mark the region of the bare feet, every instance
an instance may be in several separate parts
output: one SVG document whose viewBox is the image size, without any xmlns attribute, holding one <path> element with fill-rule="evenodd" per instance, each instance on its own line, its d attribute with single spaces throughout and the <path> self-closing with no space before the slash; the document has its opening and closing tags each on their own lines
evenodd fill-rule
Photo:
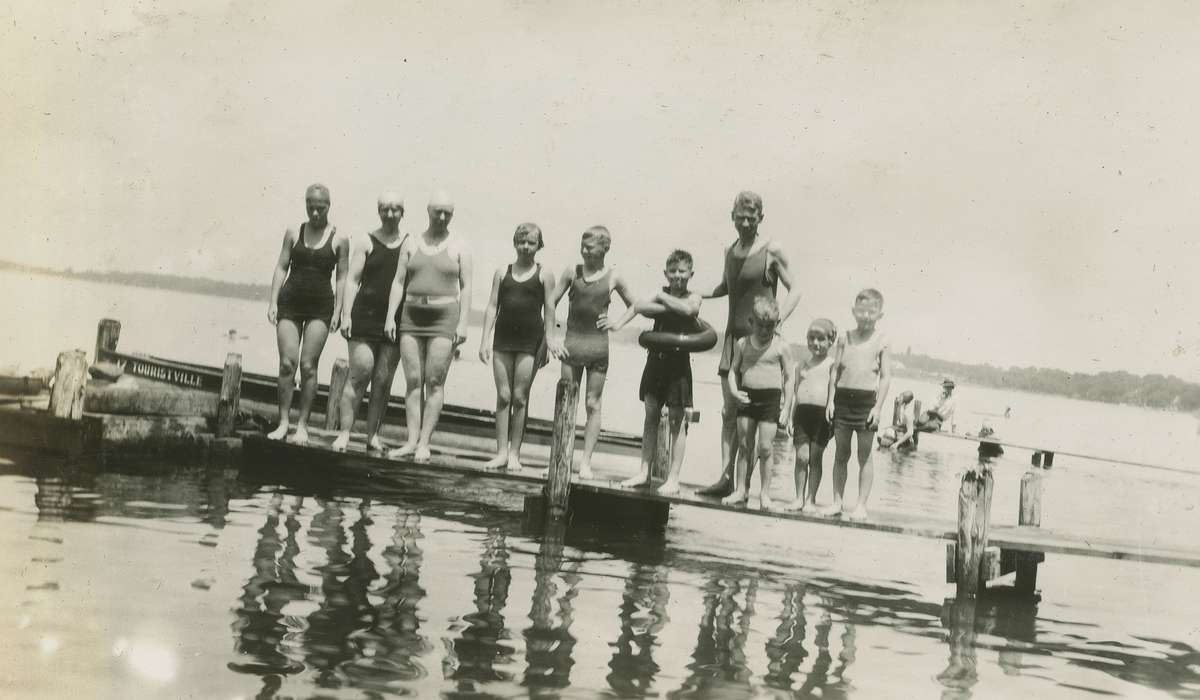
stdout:
<svg viewBox="0 0 1200 700">
<path fill-rule="evenodd" d="M 287 422 L 281 422 L 276 429 L 267 434 L 267 439 L 274 440 L 279 440 L 283 439 L 287 436 L 289 425 Z"/>
<path fill-rule="evenodd" d="M 386 456 L 391 459 L 397 459 L 410 457 L 416 452 L 416 444 L 406 442 L 398 448 L 391 450 Z"/>
<path fill-rule="evenodd" d="M 580 479 L 590 480 L 595 478 L 589 462 L 581 462 L 579 468 L 578 475 Z"/>
<path fill-rule="evenodd" d="M 431 449 L 427 446 L 418 446 L 413 453 L 413 461 L 418 462 L 429 462 L 431 459 Z"/>
<path fill-rule="evenodd" d="M 337 452 L 346 452 L 350 438 L 349 433 L 339 433 L 330 446 L 331 449 Z"/>
<path fill-rule="evenodd" d="M 722 498 L 721 503 L 725 505 L 744 505 L 749 500 L 745 491 L 738 490 L 728 496 Z"/>
<path fill-rule="evenodd" d="M 820 509 L 819 514 L 828 517 L 837 517 L 841 515 L 843 510 L 843 505 L 841 501 L 836 501 L 824 508 Z"/>
<path fill-rule="evenodd" d="M 680 491 L 680 483 L 677 481 L 667 481 L 660 486 L 656 491 L 658 495 L 665 496 L 671 496 L 678 495 Z"/>
<path fill-rule="evenodd" d="M 639 473 L 634 476 L 620 482 L 620 487 L 625 488 L 634 488 L 649 485 L 650 481 L 649 473 L 644 471 L 639 471 Z"/>
<path fill-rule="evenodd" d="M 291 436 L 287 438 L 287 442 L 298 445 L 308 445 L 309 437 L 306 427 L 302 425 L 299 425 Z"/>
<path fill-rule="evenodd" d="M 368 441 L 367 446 L 368 451 L 386 452 L 388 449 L 387 445 L 377 434 Z"/>
<path fill-rule="evenodd" d="M 765 492 L 760 495 L 760 510 L 773 510 L 775 506 L 774 501 Z"/>
<path fill-rule="evenodd" d="M 483 468 L 487 470 L 499 470 L 505 467 L 509 462 L 507 455 L 499 454 L 494 457 L 483 465 Z"/>
<path fill-rule="evenodd" d="M 507 461 L 506 470 L 510 472 L 520 472 L 523 470 L 523 466 L 516 455 L 510 455 Z"/>
<path fill-rule="evenodd" d="M 868 519 L 868 511 L 864 505 L 859 505 L 845 516 L 847 519 L 855 521 L 864 521 Z"/>
<path fill-rule="evenodd" d="M 796 499 L 785 506 L 786 511 L 790 511 L 797 512 L 805 510 L 806 506 L 808 505 L 807 502 L 802 499 Z"/>
</svg>

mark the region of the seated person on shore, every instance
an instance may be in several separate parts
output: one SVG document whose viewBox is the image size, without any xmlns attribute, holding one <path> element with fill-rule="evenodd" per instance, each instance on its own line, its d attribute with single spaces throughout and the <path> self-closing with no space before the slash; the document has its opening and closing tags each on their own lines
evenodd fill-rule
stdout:
<svg viewBox="0 0 1200 700">
<path fill-rule="evenodd" d="M 672 458 L 667 479 L 657 491 L 662 495 L 673 495 L 679 493 L 679 477 L 686 447 L 685 409 L 692 407 L 692 378 L 690 354 L 683 351 L 649 350 L 639 389 L 639 396 L 645 407 L 641 462 L 638 474 L 620 483 L 625 488 L 650 485 L 650 465 L 657 449 L 662 406 L 667 406 Z M 669 284 L 650 299 L 636 302 L 615 322 L 607 326 L 610 331 L 618 331 L 639 313 L 654 320 L 653 330 L 680 333 L 694 333 L 701 300 L 700 296 L 688 290 L 688 283 L 693 275 L 693 258 L 687 251 L 675 250 L 667 257 L 663 272 Z"/>
<path fill-rule="evenodd" d="M 771 451 L 777 428 L 786 430 L 791 419 L 794 381 L 792 364 L 786 342 L 775 330 L 780 322 L 779 308 L 770 296 L 759 296 L 754 301 L 751 314 L 752 333 L 735 341 L 729 374 L 725 378 L 728 390 L 738 405 L 736 414 L 738 446 L 734 492 L 721 501 L 727 505 L 745 504 L 748 500 L 748 479 L 756 458 L 760 471 L 761 487 L 760 506 L 764 511 L 774 506 L 770 496 L 770 471 Z"/>
<path fill-rule="evenodd" d="M 913 392 L 907 390 L 900 393 L 894 401 L 893 418 L 892 425 L 882 429 L 876 439 L 880 448 L 900 449 L 905 448 L 914 449 L 918 446 L 914 428 L 914 412 L 919 410 L 920 402 L 914 402 Z"/>
<path fill-rule="evenodd" d="M 956 384 L 953 380 L 947 378 L 942 381 L 942 394 L 939 398 L 937 403 L 931 410 L 919 411 L 915 421 L 915 430 L 923 432 L 936 432 L 942 430 L 945 425 L 949 425 L 950 432 L 954 432 L 954 416 L 956 404 L 952 395 Z"/>
</svg>

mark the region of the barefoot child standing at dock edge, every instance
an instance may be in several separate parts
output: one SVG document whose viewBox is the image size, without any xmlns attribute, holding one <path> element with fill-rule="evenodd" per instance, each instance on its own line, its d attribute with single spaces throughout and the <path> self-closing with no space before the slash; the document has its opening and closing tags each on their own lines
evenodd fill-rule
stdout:
<svg viewBox="0 0 1200 700">
<path fill-rule="evenodd" d="M 795 499 L 788 510 L 802 510 L 814 504 L 823 474 L 822 463 L 825 448 L 833 435 L 833 429 L 826 415 L 826 407 L 828 403 L 829 381 L 833 360 L 829 352 L 837 337 L 836 328 L 832 321 L 821 317 L 811 323 L 806 335 L 806 343 L 811 354 L 809 359 L 799 366 L 796 373 L 795 404 L 792 419 L 795 460 Z"/>
<path fill-rule="evenodd" d="M 834 348 L 826 416 L 833 424 L 836 447 L 833 477 L 834 501 L 823 513 L 827 515 L 840 515 L 843 510 L 843 497 L 846 484 L 852 432 L 856 437 L 857 454 L 860 467 L 857 505 L 846 516 L 860 521 L 868 516 L 866 506 L 873 480 L 872 447 L 883 403 L 886 399 L 891 377 L 889 348 L 886 338 L 875 326 L 882 315 L 883 295 L 875 289 L 864 289 L 856 297 L 853 309 L 856 327 L 839 336 Z"/>
<path fill-rule="evenodd" d="M 671 461 L 667 479 L 658 490 L 659 495 L 673 495 L 679 492 L 679 477 L 686 447 L 685 409 L 692 407 L 692 376 L 690 355 L 686 351 L 649 349 L 639 389 L 639 396 L 645 407 L 641 461 L 638 474 L 622 482 L 623 487 L 645 486 L 650 483 L 650 462 L 657 449 L 662 406 L 668 407 L 671 450 Z M 696 332 L 701 299 L 699 295 L 688 290 L 688 283 L 693 275 L 693 258 L 687 251 L 675 250 L 667 258 L 663 271 L 669 285 L 650 299 L 638 302 L 608 328 L 617 332 L 639 313 L 654 320 L 653 330 L 684 334 Z"/>
</svg>

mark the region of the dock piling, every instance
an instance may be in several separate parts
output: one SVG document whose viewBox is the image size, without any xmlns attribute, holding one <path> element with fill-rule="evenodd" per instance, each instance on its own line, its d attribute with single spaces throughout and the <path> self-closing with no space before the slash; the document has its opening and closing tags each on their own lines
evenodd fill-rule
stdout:
<svg viewBox="0 0 1200 700">
<path fill-rule="evenodd" d="M 337 430 L 339 426 L 340 401 L 348 376 L 349 370 L 348 361 L 344 358 L 338 358 L 332 368 L 326 405 L 324 426 L 326 430 Z"/>
<path fill-rule="evenodd" d="M 107 319 L 102 319 L 98 322 L 95 348 L 93 356 L 93 363 L 100 362 L 101 351 L 116 352 L 121 330 L 121 324 L 119 320 Z"/>
<path fill-rule="evenodd" d="M 217 406 L 216 437 L 221 438 L 232 436 L 236 425 L 239 408 L 241 389 L 242 359 L 240 353 L 228 353 L 225 363 Z"/>
<path fill-rule="evenodd" d="M 669 474 L 671 458 L 671 439 L 669 415 L 669 411 L 665 406 L 661 413 L 658 429 L 658 436 L 656 448 L 651 466 L 650 478 L 652 483 L 663 482 Z"/>
<path fill-rule="evenodd" d="M 1042 472 L 1037 469 L 1030 469 L 1021 479 L 1018 525 L 1040 527 L 1041 519 L 1041 503 L 1043 491 Z M 1017 592 L 1026 595 L 1036 595 L 1037 566 L 1044 560 L 1044 552 L 1015 552 L 1015 578 L 1014 585 Z M 1048 459 L 1052 462 L 1052 453 L 1047 453 Z"/>
<path fill-rule="evenodd" d="M 572 459 L 575 442 L 575 422 L 578 393 L 578 386 L 572 379 L 559 379 L 556 390 L 555 414 L 550 458 L 545 489 L 547 517 L 552 520 L 562 519 L 567 513 L 572 465 Z"/>
<path fill-rule="evenodd" d="M 49 401 L 49 413 L 56 417 L 78 420 L 83 414 L 84 396 L 88 373 L 87 369 L 88 365 L 85 351 L 80 350 L 61 351 L 57 359 L 53 385 Z"/>
<path fill-rule="evenodd" d="M 982 467 L 977 470 L 969 470 L 964 474 L 960 487 L 958 507 L 957 538 L 955 550 L 955 580 L 957 597 L 962 598 L 976 597 L 985 587 L 983 576 L 988 575 L 983 566 L 987 542 L 993 486 L 992 470 Z"/>
</svg>

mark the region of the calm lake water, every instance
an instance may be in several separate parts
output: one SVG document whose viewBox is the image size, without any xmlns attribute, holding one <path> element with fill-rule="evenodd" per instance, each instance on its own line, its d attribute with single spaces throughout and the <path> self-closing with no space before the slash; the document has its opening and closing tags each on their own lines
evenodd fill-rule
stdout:
<svg viewBox="0 0 1200 700">
<path fill-rule="evenodd" d="M 997 602 L 966 610 L 946 603 L 942 542 L 681 508 L 673 509 L 664 543 L 611 533 L 556 539 L 522 531 L 518 496 L 480 485 L 475 493 L 427 479 L 365 494 L 349 483 L 264 483 L 236 472 L 159 462 L 107 465 L 103 472 L 21 452 L 0 452 L 0 594 L 9 606 L 0 648 L 0 693 L 6 697 L 677 697 L 1081 697 L 1200 697 L 1200 571 L 1050 555 L 1040 571 L 1041 603 Z M 270 372 L 275 362 L 273 334 L 261 304 L 0 272 L 0 287 L 13 302 L 0 312 L 7 337 L 0 366 L 45 367 L 67 347 L 91 348 L 100 316 L 123 320 L 121 348 L 217 365 L 231 348 L 243 353 L 247 370 Z M 1197 443 L 1194 417 L 960 385 L 960 429 L 987 418 L 1008 439 L 1194 470 Z M 1200 479 L 1192 474 L 1147 470 L 1060 456 L 1047 478 L 1042 526 L 1085 534 L 1142 537 L 1146 543 L 1194 547 Z M 959 473 L 975 462 L 971 443 L 929 437 L 914 455 L 878 454 L 874 506 L 881 511 L 953 515 Z M 643 355 L 636 347 L 615 351 L 605 426 L 633 432 L 641 420 L 635 392 Z M 714 476 L 719 389 L 714 382 L 698 385 L 701 428 L 694 431 L 684 481 L 703 483 Z M 1015 523 L 1018 482 L 1029 453 L 1013 450 L 997 463 L 994 522 Z M 455 404 L 490 405 L 490 372 L 476 361 L 462 361 L 451 372 L 449 394 Z M 534 396 L 534 414 L 549 415 L 554 383 L 543 376 Z M 787 470 L 780 466 L 773 484 L 778 497 L 789 495 Z M 346 349 L 337 338 L 329 343 L 321 372 Z M 695 361 L 697 378 L 712 377 L 713 357 Z M 937 387 L 897 380 L 930 401 Z"/>
</svg>

